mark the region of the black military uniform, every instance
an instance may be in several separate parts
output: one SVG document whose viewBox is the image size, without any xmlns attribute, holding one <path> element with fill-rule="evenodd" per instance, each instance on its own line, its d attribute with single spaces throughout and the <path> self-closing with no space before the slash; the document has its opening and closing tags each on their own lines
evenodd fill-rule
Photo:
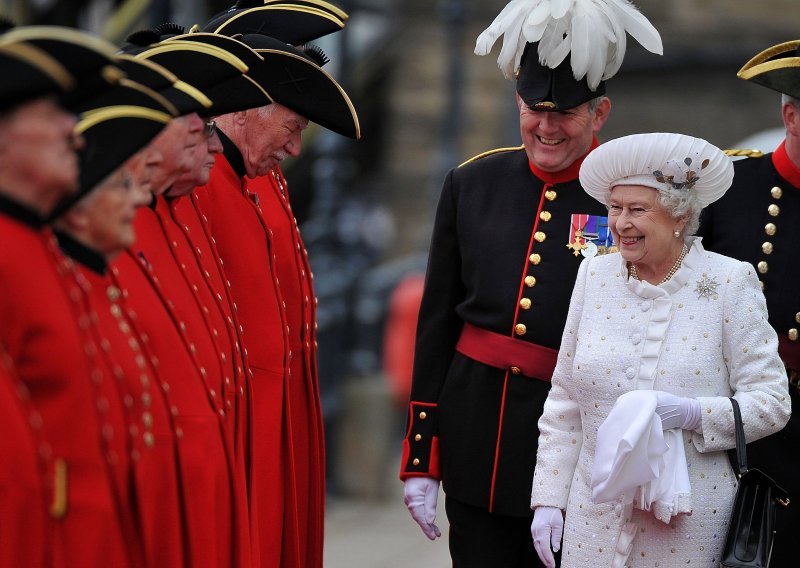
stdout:
<svg viewBox="0 0 800 568">
<path fill-rule="evenodd" d="M 706 249 L 752 263 L 758 272 L 767 303 L 769 320 L 779 337 L 779 352 L 787 368 L 792 404 L 792 416 L 783 430 L 747 446 L 749 466 L 763 470 L 789 492 L 791 503 L 787 509 L 780 509 L 771 565 L 777 567 L 792 566 L 796 564 L 793 540 L 800 527 L 800 478 L 796 470 L 800 464 L 795 450 L 800 442 L 800 393 L 797 388 L 800 375 L 800 343 L 797 338 L 800 327 L 800 265 L 797 254 L 797 244 L 800 240 L 800 167 L 790 160 L 783 142 L 773 154 L 748 151 L 727 151 L 731 155 L 742 154 L 750 156 L 734 163 L 735 174 L 732 186 L 722 198 L 705 209 L 701 218 L 700 236 Z M 790 42 L 769 49 L 756 56 L 741 69 L 738 76 L 800 98 L 800 68 L 794 67 L 786 55 L 795 55 L 799 42 Z"/>
</svg>

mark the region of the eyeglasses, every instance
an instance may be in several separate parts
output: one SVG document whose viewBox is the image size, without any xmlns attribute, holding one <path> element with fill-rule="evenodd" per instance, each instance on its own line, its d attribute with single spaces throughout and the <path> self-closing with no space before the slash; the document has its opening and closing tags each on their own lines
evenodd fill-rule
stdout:
<svg viewBox="0 0 800 568">
<path fill-rule="evenodd" d="M 210 120 L 205 123 L 204 132 L 206 138 L 211 138 L 216 132 L 217 126 L 215 120 Z"/>
</svg>

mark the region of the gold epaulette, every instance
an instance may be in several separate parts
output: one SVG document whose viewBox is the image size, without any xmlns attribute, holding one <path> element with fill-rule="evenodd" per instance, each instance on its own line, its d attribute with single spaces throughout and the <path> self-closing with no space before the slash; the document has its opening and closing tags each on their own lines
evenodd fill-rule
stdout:
<svg viewBox="0 0 800 568">
<path fill-rule="evenodd" d="M 515 147 L 510 147 L 498 148 L 483 152 L 467 160 L 459 165 L 458 167 L 461 167 L 469 163 L 487 156 L 502 152 L 515 151 L 521 150 L 525 146 L 519 146 Z"/>
<path fill-rule="evenodd" d="M 759 158 L 764 156 L 764 154 L 761 150 L 753 149 L 725 149 L 724 152 L 727 156 L 734 157 L 744 157 Z"/>
</svg>

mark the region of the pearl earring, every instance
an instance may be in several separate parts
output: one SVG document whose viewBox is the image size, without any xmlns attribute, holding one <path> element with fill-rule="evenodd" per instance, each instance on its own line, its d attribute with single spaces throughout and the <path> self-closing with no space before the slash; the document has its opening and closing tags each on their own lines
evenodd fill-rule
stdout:
<svg viewBox="0 0 800 568">
<path fill-rule="evenodd" d="M 677 230 L 675 230 L 673 234 L 674 234 L 675 238 L 679 238 L 680 234 L 681 233 Z"/>
</svg>

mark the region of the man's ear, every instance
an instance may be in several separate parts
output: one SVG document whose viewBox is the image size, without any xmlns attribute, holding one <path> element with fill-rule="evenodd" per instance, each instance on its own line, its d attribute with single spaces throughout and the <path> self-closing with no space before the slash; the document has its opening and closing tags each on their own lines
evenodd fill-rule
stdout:
<svg viewBox="0 0 800 568">
<path fill-rule="evenodd" d="M 247 111 L 237 111 L 233 113 L 233 121 L 236 125 L 241 127 L 245 124 L 247 115 Z"/>
<path fill-rule="evenodd" d="M 602 97 L 597 106 L 594 112 L 593 127 L 595 133 L 599 131 L 607 120 L 611 110 L 611 100 L 607 97 Z"/>
</svg>

